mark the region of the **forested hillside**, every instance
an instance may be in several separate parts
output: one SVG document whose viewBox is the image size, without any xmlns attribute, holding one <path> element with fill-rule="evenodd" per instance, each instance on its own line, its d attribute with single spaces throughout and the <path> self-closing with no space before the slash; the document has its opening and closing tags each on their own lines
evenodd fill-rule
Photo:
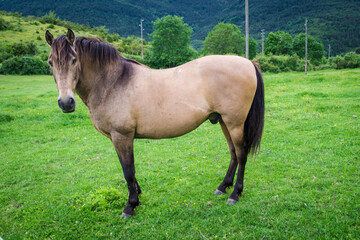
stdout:
<svg viewBox="0 0 360 240">
<path fill-rule="evenodd" d="M 144 0 L 140 1 L 120 0 L 90 0 L 80 1 L 72 0 L 52 1 L 34 0 L 30 2 L 22 0 L 2 0 L 0 4 L 0 10 L 18 12 L 24 15 L 31 15 L 42 16 L 52 10 L 61 18 L 84 24 L 89 24 L 93 26 L 100 26 L 104 25 L 112 32 L 118 33 L 122 36 L 139 35 L 140 29 L 139 24 L 140 18 L 144 18 L 145 37 L 152 32 L 152 23 L 158 18 L 170 14 L 184 17 L 184 21 L 194 28 L 192 40 L 204 40 L 208 32 L 220 21 L 234 23 L 244 30 L 244 1 L 222 0 L 214 0 L 210 1 L 202 0 L 195 1 L 189 0 Z M 260 0 L 250 0 L 249 4 L 250 18 L 250 36 L 260 41 L 260 29 L 265 29 L 266 35 L 270 32 L 282 30 L 294 35 L 304 30 L 304 21 L 306 16 L 309 20 L 309 33 L 324 44 L 326 48 L 331 43 L 333 53 L 339 53 L 353 50 L 360 45 L 360 0 L 354 0 L 270 0 L 266 1 Z"/>
</svg>

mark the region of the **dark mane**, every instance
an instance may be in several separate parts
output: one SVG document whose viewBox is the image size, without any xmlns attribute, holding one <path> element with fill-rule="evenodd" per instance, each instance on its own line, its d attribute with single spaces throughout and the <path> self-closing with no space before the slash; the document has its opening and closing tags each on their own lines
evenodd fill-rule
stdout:
<svg viewBox="0 0 360 240">
<path fill-rule="evenodd" d="M 79 57 L 84 56 L 95 61 L 100 65 L 106 65 L 112 62 L 119 60 L 121 56 L 117 50 L 112 46 L 108 44 L 101 39 L 97 38 L 85 37 L 77 37 L 75 43 L 75 47 L 76 51 L 79 55 Z"/>
<path fill-rule="evenodd" d="M 120 61 L 124 63 L 133 63 L 139 65 L 143 65 L 135 60 L 125 58 L 120 54 L 116 48 L 107 43 L 101 38 L 85 37 L 81 36 L 76 38 L 75 45 L 75 52 L 67 40 L 65 35 L 61 35 L 57 38 L 56 38 L 53 44 L 55 53 L 53 54 L 56 59 L 60 65 L 63 65 L 71 59 L 69 58 L 75 57 L 77 52 L 79 58 L 84 57 L 90 59 L 100 66 L 108 65 L 113 62 Z"/>
<path fill-rule="evenodd" d="M 136 64 L 141 65 L 140 63 L 134 60 L 125 58 L 118 52 L 116 48 L 107 43 L 101 38 L 83 37 L 77 37 L 75 43 L 75 47 L 76 51 L 80 56 L 85 55 L 91 59 L 95 61 L 101 66 L 106 65 L 112 62 L 120 60 L 127 62 L 135 63 Z"/>
</svg>

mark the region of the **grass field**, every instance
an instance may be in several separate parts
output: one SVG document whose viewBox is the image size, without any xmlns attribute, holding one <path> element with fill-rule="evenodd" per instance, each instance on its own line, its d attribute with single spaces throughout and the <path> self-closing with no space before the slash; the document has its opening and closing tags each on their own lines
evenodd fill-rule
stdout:
<svg viewBox="0 0 360 240">
<path fill-rule="evenodd" d="M 127 200 L 127 187 L 115 152 L 110 141 L 97 132 L 93 127 L 85 106 L 78 99 L 77 110 L 71 114 L 63 114 L 57 105 L 57 92 L 52 76 L 0 76 L 0 237 L 4 239 L 214 239 L 359 239 L 360 233 L 360 69 L 351 70 L 310 72 L 306 77 L 303 73 L 264 74 L 266 97 L 266 119 L 261 151 L 257 157 L 248 161 L 245 177 L 245 186 L 243 195 L 238 203 L 230 206 L 226 204 L 227 196 L 214 196 L 214 191 L 225 175 L 230 160 L 226 143 L 219 126 L 206 122 L 197 130 L 180 138 L 164 140 L 136 140 L 135 145 L 135 161 L 138 180 L 143 192 L 136 216 L 126 220 L 119 218 Z"/>
</svg>

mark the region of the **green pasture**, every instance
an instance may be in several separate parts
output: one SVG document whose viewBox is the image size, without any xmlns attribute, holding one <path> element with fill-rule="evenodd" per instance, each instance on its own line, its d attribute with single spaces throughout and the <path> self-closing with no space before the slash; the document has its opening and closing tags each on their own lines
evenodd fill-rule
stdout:
<svg viewBox="0 0 360 240">
<path fill-rule="evenodd" d="M 159 140 L 135 140 L 135 152 L 136 175 L 143 192 L 137 214 L 129 219 L 119 218 L 127 200 L 127 188 L 117 156 L 111 142 L 94 129 L 85 106 L 77 97 L 77 110 L 71 114 L 63 114 L 57 105 L 58 94 L 52 76 L 0 76 L 0 237 L 5 240 L 10 239 L 337 239 L 360 239 L 360 69 L 310 72 L 306 76 L 302 73 L 264 74 L 266 101 L 265 126 L 260 154 L 248 161 L 243 195 L 236 205 L 227 205 L 226 201 L 232 188 L 225 197 L 212 194 L 224 177 L 230 160 L 228 148 L 219 125 L 212 125 L 207 122 L 190 134 L 175 139 Z"/>
</svg>

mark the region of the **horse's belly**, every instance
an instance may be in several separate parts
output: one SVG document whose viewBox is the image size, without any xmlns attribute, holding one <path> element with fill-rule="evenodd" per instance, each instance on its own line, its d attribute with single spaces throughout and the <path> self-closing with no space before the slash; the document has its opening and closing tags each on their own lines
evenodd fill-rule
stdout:
<svg viewBox="0 0 360 240">
<path fill-rule="evenodd" d="M 156 116 L 146 116 L 143 120 L 139 119 L 136 129 L 135 138 L 150 138 L 154 139 L 169 138 L 177 137 L 185 134 L 190 132 L 198 127 L 208 118 L 209 114 L 206 111 L 199 111 L 175 112 L 171 112 L 163 113 L 159 112 Z"/>
</svg>

